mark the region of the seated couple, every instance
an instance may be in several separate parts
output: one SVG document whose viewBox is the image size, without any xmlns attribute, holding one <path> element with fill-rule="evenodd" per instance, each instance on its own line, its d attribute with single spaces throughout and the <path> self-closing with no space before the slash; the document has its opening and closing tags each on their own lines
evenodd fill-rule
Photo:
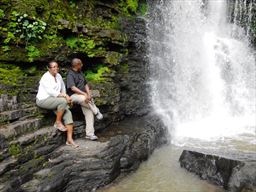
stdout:
<svg viewBox="0 0 256 192">
<path fill-rule="evenodd" d="M 56 119 L 54 127 L 62 131 L 67 131 L 67 139 L 66 144 L 72 146 L 76 148 L 79 147 L 73 140 L 73 119 L 69 107 L 73 103 L 81 105 L 82 110 L 85 117 L 86 125 L 86 138 L 92 140 L 96 140 L 98 139 L 94 132 L 94 114 L 98 119 L 102 119 L 103 117 L 99 110 L 94 103 L 89 87 L 85 79 L 81 70 L 83 65 L 80 59 L 76 58 L 72 60 L 72 66 L 67 75 L 67 91 L 61 75 L 59 73 L 59 67 L 57 62 L 53 61 L 49 62 L 48 67 L 47 65 L 48 70 L 42 77 L 39 83 L 39 87 L 38 92 L 36 98 L 36 103 L 39 107 L 50 110 L 54 110 L 56 114 Z"/>
</svg>

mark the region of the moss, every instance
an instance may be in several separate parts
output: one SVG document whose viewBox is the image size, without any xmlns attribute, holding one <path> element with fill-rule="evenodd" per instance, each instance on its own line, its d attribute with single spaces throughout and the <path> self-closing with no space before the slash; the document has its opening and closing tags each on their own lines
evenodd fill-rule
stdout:
<svg viewBox="0 0 256 192">
<path fill-rule="evenodd" d="M 2 47 L 0 47 L 0 60 L 7 62 L 28 63 L 33 63 L 27 65 L 32 65 L 38 61 L 44 61 L 49 58 L 54 58 L 60 61 L 65 61 L 69 56 L 78 53 L 93 58 L 102 58 L 101 62 L 105 62 L 115 66 L 120 63 L 121 57 L 118 53 L 108 53 L 108 45 L 117 44 L 121 46 L 126 46 L 127 40 L 127 35 L 116 29 L 120 29 L 120 19 L 124 16 L 129 16 L 135 13 L 140 7 L 137 0 L 122 0 L 106 3 L 110 5 L 103 8 L 97 5 L 98 2 L 93 0 L 83 1 L 67 1 L 57 0 L 53 1 L 41 0 L 22 0 L 18 1 L 7 2 L 8 8 L 4 8 L 0 4 L 0 17 L 6 20 L 0 26 L 0 31 Z M 14 32 L 10 30 L 11 14 L 14 11 L 20 14 L 27 14 L 29 18 L 35 18 L 46 23 L 46 29 L 40 34 L 40 38 L 32 39 L 28 44 L 22 40 L 18 39 Z M 83 32 L 77 30 L 77 26 L 83 26 Z M 15 28 L 16 23 L 12 21 L 11 25 Z M 6 40 L 5 44 L 2 43 Z"/>
<path fill-rule="evenodd" d="M 4 158 L 0 153 L 0 161 L 4 160 Z"/>
<path fill-rule="evenodd" d="M 10 86 L 17 86 L 19 82 L 20 78 L 25 76 L 24 72 L 18 67 L 14 65 L 8 64 L 0 64 L 0 84 Z"/>
<path fill-rule="evenodd" d="M 127 64 L 122 64 L 120 70 L 121 73 L 128 73 L 129 71 L 129 65 Z"/>
<path fill-rule="evenodd" d="M 21 149 L 20 145 L 16 144 L 11 144 L 8 149 L 9 154 L 15 157 L 19 156 L 20 155 L 22 150 Z"/>
<path fill-rule="evenodd" d="M 147 14 L 148 10 L 148 6 L 146 2 L 144 2 L 140 4 L 138 10 L 139 14 L 143 16 Z"/>
<path fill-rule="evenodd" d="M 116 65 L 120 63 L 123 56 L 123 55 L 117 52 L 108 52 L 106 56 L 105 62 L 113 65 Z"/>
</svg>

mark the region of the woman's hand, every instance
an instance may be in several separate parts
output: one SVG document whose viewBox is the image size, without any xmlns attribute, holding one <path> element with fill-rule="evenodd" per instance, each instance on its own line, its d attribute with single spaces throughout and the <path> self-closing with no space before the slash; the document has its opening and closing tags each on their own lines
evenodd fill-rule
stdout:
<svg viewBox="0 0 256 192">
<path fill-rule="evenodd" d="M 65 93 L 61 93 L 57 96 L 60 97 L 66 97 L 66 94 Z"/>
<path fill-rule="evenodd" d="M 72 100 L 70 96 L 66 95 L 66 97 L 65 97 L 69 105 L 70 104 L 72 103 Z"/>
</svg>

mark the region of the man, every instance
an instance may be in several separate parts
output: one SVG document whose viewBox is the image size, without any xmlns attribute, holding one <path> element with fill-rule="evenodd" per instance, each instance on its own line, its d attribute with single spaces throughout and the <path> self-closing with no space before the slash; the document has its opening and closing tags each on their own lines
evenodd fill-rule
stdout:
<svg viewBox="0 0 256 192">
<path fill-rule="evenodd" d="M 82 72 L 82 67 L 83 65 L 81 60 L 77 58 L 74 58 L 71 63 L 71 68 L 68 72 L 67 77 L 67 92 L 70 96 L 72 100 L 72 102 L 81 105 L 82 110 L 85 117 L 86 125 L 86 138 L 92 140 L 96 140 L 99 138 L 95 135 L 94 122 L 94 116 L 95 114 L 98 119 L 102 119 L 103 117 L 99 110 L 95 105 L 92 98 L 91 93 L 91 92 Z"/>
</svg>

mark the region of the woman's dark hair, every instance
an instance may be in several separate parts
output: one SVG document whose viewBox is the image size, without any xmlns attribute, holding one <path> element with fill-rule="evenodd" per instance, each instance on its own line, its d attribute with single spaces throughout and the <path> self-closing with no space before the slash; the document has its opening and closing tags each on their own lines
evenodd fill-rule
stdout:
<svg viewBox="0 0 256 192">
<path fill-rule="evenodd" d="M 59 64 L 54 60 L 50 60 L 52 61 L 48 62 L 47 67 L 48 69 L 51 68 L 52 63 L 56 63 Z"/>
</svg>

